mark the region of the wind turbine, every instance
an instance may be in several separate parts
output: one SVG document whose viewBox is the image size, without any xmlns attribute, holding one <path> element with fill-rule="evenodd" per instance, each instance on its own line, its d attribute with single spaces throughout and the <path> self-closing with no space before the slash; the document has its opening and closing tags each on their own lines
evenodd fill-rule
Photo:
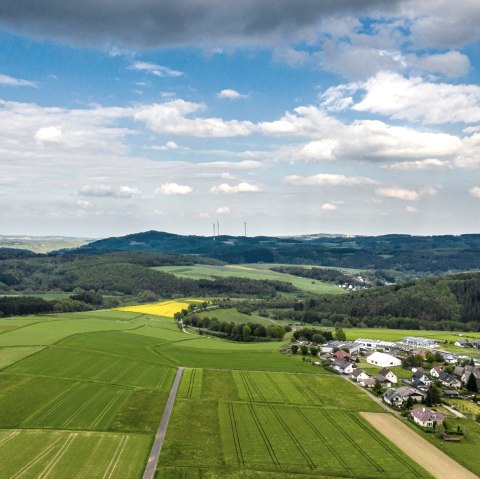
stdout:
<svg viewBox="0 0 480 479">
<path fill-rule="evenodd" d="M 244 222 L 244 236 L 247 237 L 247 224 L 246 220 L 242 221 Z"/>
<path fill-rule="evenodd" d="M 216 238 L 216 226 L 214 222 L 213 224 L 213 238 L 214 242 Z"/>
</svg>

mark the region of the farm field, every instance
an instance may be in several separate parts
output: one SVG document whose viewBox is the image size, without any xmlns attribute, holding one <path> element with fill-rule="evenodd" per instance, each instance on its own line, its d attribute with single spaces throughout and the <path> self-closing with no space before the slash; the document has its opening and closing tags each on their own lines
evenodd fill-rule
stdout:
<svg viewBox="0 0 480 479">
<path fill-rule="evenodd" d="M 119 311 L 133 312 L 134 313 L 149 314 L 159 316 L 163 316 L 173 318 L 175 313 L 182 311 L 182 309 L 188 309 L 190 303 L 186 302 L 176 301 L 164 301 L 164 302 L 144 304 L 135 306 L 130 306 L 118 308 Z"/>
<path fill-rule="evenodd" d="M 303 361 L 301 355 L 279 354 L 289 341 L 243 343 L 183 333 L 171 318 L 134 311 L 108 310 L 0 320 L 0 479 L 49 478 L 140 478 L 178 366 L 186 366 L 162 452 L 157 479 L 246 478 L 272 479 L 345 477 L 366 479 L 429 478 L 427 474 L 379 434 L 359 415 L 359 411 L 380 412 L 381 408 L 359 389 L 340 377 Z M 471 444 L 457 457 L 465 462 L 480 440 L 473 432 Z"/>
<path fill-rule="evenodd" d="M 236 277 L 260 280 L 267 280 L 282 281 L 291 283 L 300 290 L 311 293 L 324 294 L 343 294 L 342 290 L 331 283 L 327 283 L 277 272 L 266 269 L 260 265 L 250 264 L 252 265 L 228 265 L 222 266 L 206 265 L 184 266 L 168 266 L 154 267 L 153 269 L 170 273 L 180 277 L 196 279 L 212 279 L 226 277 Z"/>
<path fill-rule="evenodd" d="M 157 478 L 182 477 L 186 479 L 204 477 L 263 477 L 268 478 L 299 477 L 332 477 L 367 478 L 386 477 L 424 478 L 431 477 L 375 431 L 358 414 L 359 410 L 377 411 L 382 410 L 362 392 L 340 377 L 300 374 L 200 370 L 185 370 L 162 456 L 167 467 L 159 466 Z"/>
<path fill-rule="evenodd" d="M 241 312 L 234 308 L 227 309 L 216 309 L 204 312 L 198 314 L 198 316 L 202 317 L 208 317 L 212 318 L 214 317 L 221 321 L 225 321 L 232 322 L 239 324 L 244 324 L 250 322 L 267 326 L 273 324 L 281 324 L 266 317 L 264 317 L 254 314 L 249 315 Z"/>
</svg>

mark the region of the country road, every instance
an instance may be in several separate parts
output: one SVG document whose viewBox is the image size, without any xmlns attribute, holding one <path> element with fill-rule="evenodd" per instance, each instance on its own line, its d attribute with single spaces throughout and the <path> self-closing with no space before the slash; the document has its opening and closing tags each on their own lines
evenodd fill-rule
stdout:
<svg viewBox="0 0 480 479">
<path fill-rule="evenodd" d="M 179 367 L 176 375 L 167 401 L 159 427 L 157 431 L 147 464 L 143 475 L 143 479 L 153 479 L 154 477 L 160 454 L 163 444 L 168 424 L 171 414 L 184 368 L 183 367 Z"/>
</svg>

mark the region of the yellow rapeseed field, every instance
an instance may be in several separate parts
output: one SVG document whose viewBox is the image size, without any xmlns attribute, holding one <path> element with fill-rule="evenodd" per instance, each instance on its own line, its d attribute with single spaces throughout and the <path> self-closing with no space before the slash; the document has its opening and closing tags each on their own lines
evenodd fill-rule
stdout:
<svg viewBox="0 0 480 479">
<path fill-rule="evenodd" d="M 188 309 L 189 303 L 184 302 L 170 301 L 163 301 L 165 302 L 147 304 L 117 308 L 120 311 L 135 312 L 143 314 L 148 314 L 167 317 L 173 318 L 175 313 L 179 312 L 183 309 Z"/>
</svg>

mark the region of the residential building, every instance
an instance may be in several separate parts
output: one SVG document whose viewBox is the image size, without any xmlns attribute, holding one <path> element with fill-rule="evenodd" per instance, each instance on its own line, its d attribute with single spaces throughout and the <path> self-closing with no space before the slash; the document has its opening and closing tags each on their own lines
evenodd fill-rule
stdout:
<svg viewBox="0 0 480 479">
<path fill-rule="evenodd" d="M 444 419 L 444 417 L 441 413 L 422 407 L 416 408 L 411 411 L 411 417 L 413 418 L 414 422 L 425 428 L 433 428 L 437 423 L 441 423 Z"/>
</svg>

